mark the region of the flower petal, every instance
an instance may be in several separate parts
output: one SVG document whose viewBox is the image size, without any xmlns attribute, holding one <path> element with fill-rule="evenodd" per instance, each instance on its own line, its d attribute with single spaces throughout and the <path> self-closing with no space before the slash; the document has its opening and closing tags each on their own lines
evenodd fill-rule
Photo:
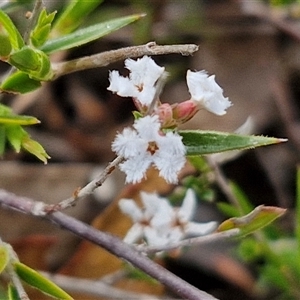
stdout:
<svg viewBox="0 0 300 300">
<path fill-rule="evenodd" d="M 132 244 L 143 238 L 144 234 L 144 228 L 139 223 L 135 223 L 129 230 L 123 240 L 125 243 Z"/>
<path fill-rule="evenodd" d="M 121 199 L 118 203 L 120 209 L 123 213 L 127 215 L 135 222 L 139 221 L 143 218 L 143 214 L 142 211 L 136 204 L 133 200 L 129 199 Z"/>
<path fill-rule="evenodd" d="M 186 222 L 192 219 L 193 216 L 196 208 L 196 197 L 194 192 L 192 189 L 188 189 L 184 198 L 181 206 L 178 211 L 178 216 L 181 222 Z"/>
<path fill-rule="evenodd" d="M 136 97 L 138 93 L 136 89 L 130 80 L 126 77 L 120 76 L 118 72 L 116 71 L 111 71 L 109 75 L 109 79 L 110 83 L 109 87 L 107 89 L 117 94 L 122 97 Z"/>
<path fill-rule="evenodd" d="M 152 161 L 151 162 L 151 157 L 144 155 L 145 156 L 140 155 L 140 156 L 135 157 L 127 159 L 127 160 L 119 165 L 120 170 L 124 172 L 126 175 L 126 183 L 137 183 L 141 181 L 145 176 L 147 170 L 150 166 Z"/>
<path fill-rule="evenodd" d="M 191 95 L 193 100 L 199 104 L 203 106 L 209 111 L 217 115 L 223 115 L 226 113 L 226 109 L 230 107 L 232 103 L 228 99 L 223 96 L 223 91 L 221 87 L 215 82 L 215 75 L 210 76 L 209 77 L 205 71 L 193 72 L 189 70 L 187 72 L 187 84 Z"/>
<path fill-rule="evenodd" d="M 189 222 L 185 227 L 185 235 L 188 236 L 198 236 L 205 235 L 211 233 L 217 228 L 218 224 L 217 222 L 213 221 L 211 222 L 203 223 Z"/>
</svg>

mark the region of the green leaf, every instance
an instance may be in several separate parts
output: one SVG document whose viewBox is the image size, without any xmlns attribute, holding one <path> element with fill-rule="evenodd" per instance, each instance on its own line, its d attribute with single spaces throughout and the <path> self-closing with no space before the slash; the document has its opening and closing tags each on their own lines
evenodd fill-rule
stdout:
<svg viewBox="0 0 300 300">
<path fill-rule="evenodd" d="M 32 154 L 42 161 L 46 164 L 47 163 L 47 159 L 50 159 L 50 157 L 40 143 L 30 138 L 30 137 L 27 133 L 26 136 L 23 137 L 22 142 L 22 147 L 30 153 Z"/>
<path fill-rule="evenodd" d="M 47 12 L 45 8 L 44 7 L 40 14 L 36 25 L 34 29 L 31 31 L 30 36 L 30 40 L 32 44 L 36 47 L 39 47 L 43 45 L 46 41 L 49 35 L 51 28 L 51 24 L 55 16 L 56 12 L 56 11 L 49 14 L 47 14 Z"/>
<path fill-rule="evenodd" d="M 58 299 L 65 299 L 69 300 L 74 299 L 54 283 L 37 272 L 29 267 L 19 262 L 15 262 L 14 264 L 14 268 L 19 277 L 28 284 L 36 288 L 45 293 Z"/>
<path fill-rule="evenodd" d="M 36 124 L 41 122 L 36 118 L 31 116 L 21 115 L 17 115 L 13 112 L 11 108 L 6 106 L 2 104 L 0 104 L 0 124 L 6 124 L 11 125 L 9 124 L 22 125 L 31 125 Z"/>
<path fill-rule="evenodd" d="M 1 125 L 0 126 L 0 155 L 1 157 L 4 153 L 6 144 L 6 137 L 5 130 L 5 126 Z"/>
<path fill-rule="evenodd" d="M 31 139 L 29 135 L 21 126 L 27 125 L 31 125 L 39 123 L 39 120 L 34 117 L 28 116 L 20 116 L 13 113 L 12 109 L 4 105 L 0 104 L 0 156 L 4 153 L 5 150 L 6 138 L 12 146 L 16 152 L 20 152 L 21 148 L 23 148 L 29 152 L 34 155 L 45 163 L 47 163 L 47 159 L 50 157 L 39 143 Z"/>
<path fill-rule="evenodd" d="M 0 35 L 0 58 L 4 60 L 6 60 L 8 55 L 10 54 L 12 49 L 10 41 L 8 36 L 1 34 Z"/>
<path fill-rule="evenodd" d="M 7 124 L 26 125 L 31 125 L 40 123 L 40 122 L 37 118 L 29 116 L 22 115 L 18 115 L 6 116 L 2 117 L 0 114 L 0 124 Z"/>
<path fill-rule="evenodd" d="M 8 63 L 14 66 L 21 71 L 28 73 L 29 77 L 35 80 L 40 80 L 45 81 L 51 79 L 52 76 L 51 65 L 50 61 L 47 55 L 43 52 L 37 49 L 32 48 L 28 46 L 26 46 L 21 49 L 13 53 L 9 58 Z"/>
<path fill-rule="evenodd" d="M 40 48 L 43 51 L 48 54 L 58 51 L 62 50 L 66 50 L 71 48 L 80 46 L 97 39 L 101 37 L 117 30 L 143 17 L 143 15 L 139 14 L 129 16 L 115 19 L 111 20 L 105 22 L 90 26 L 86 28 L 78 30 L 72 33 L 55 39 L 49 40 Z"/>
<path fill-rule="evenodd" d="M 220 224 L 217 231 L 220 232 L 236 228 L 240 229 L 239 236 L 244 236 L 249 234 L 266 226 L 281 216 L 286 212 L 286 209 L 281 208 L 277 207 L 267 206 L 259 205 L 261 206 L 256 207 L 253 211 L 246 215 L 241 217 L 237 217 L 231 218 L 227 220 Z"/>
<path fill-rule="evenodd" d="M 4 245 L 6 244 L 2 244 L 0 247 L 0 275 L 6 267 L 10 259 L 9 252 L 8 248 Z"/>
<path fill-rule="evenodd" d="M 11 126 L 6 126 L 6 136 L 9 142 L 17 153 L 19 153 L 21 149 L 23 139 L 27 134 L 22 128 L 20 125 L 9 125 Z"/>
<path fill-rule="evenodd" d="M 64 35 L 74 31 L 82 22 L 87 15 L 94 10 L 97 6 L 103 2 L 103 0 L 85 1 L 78 0 L 70 1 L 68 5 L 64 11 L 56 22 L 53 28 L 53 32 L 60 35 Z"/>
<path fill-rule="evenodd" d="M 4 92 L 13 93 L 19 93 L 24 94 L 35 90 L 41 87 L 41 82 L 30 78 L 28 74 L 20 71 L 17 71 L 11 75 L 7 78 L 5 80 L 0 86 L 0 90 Z"/>
<path fill-rule="evenodd" d="M 10 57 L 8 61 L 10 64 L 14 66 L 20 70 L 25 72 L 32 71 L 36 71 L 39 67 L 39 60 L 37 56 L 37 55 L 33 49 L 27 46 L 26 46 L 19 50 L 14 52 Z"/>
<path fill-rule="evenodd" d="M 11 45 L 14 50 L 18 50 L 22 48 L 24 46 L 24 42 L 21 35 L 10 18 L 4 11 L 0 9 L 0 23 L 4 28 L 8 34 L 8 35 L 10 42 Z"/>
<path fill-rule="evenodd" d="M 19 295 L 17 290 L 14 285 L 10 284 L 9 283 L 8 290 L 8 300 L 21 300 L 20 296 Z"/>
<path fill-rule="evenodd" d="M 251 136 L 228 133 L 213 131 L 191 130 L 187 130 L 185 131 L 179 131 L 179 134 L 183 137 L 182 141 L 186 148 L 188 156 L 210 154 L 232 150 L 243 150 L 267 145 L 280 143 L 286 141 L 286 139 L 282 139 L 270 137 L 258 136 Z"/>
</svg>

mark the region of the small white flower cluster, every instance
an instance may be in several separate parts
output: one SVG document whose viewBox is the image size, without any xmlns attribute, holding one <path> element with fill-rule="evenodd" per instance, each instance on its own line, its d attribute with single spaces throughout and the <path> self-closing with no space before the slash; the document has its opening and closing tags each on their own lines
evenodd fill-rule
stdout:
<svg viewBox="0 0 300 300">
<path fill-rule="evenodd" d="M 159 66 L 148 56 L 144 56 L 143 58 L 135 60 L 129 59 L 125 60 L 125 66 L 130 72 L 129 77 L 123 77 L 116 71 L 110 72 L 109 80 L 110 80 L 109 90 L 123 97 L 132 97 L 136 107 L 139 112 L 139 116 L 134 123 L 133 128 L 125 128 L 122 133 L 118 133 L 112 145 L 112 149 L 118 156 L 122 156 L 125 160 L 120 165 L 120 169 L 126 173 L 126 183 L 136 183 L 141 181 L 144 177 L 148 168 L 153 165 L 160 171 L 160 175 L 169 183 L 177 183 L 178 179 L 178 173 L 183 167 L 186 161 L 185 156 L 186 152 L 180 135 L 175 131 L 177 126 L 185 122 L 194 116 L 201 107 L 205 107 L 209 111 L 218 115 L 222 115 L 226 113 L 226 109 L 231 106 L 231 102 L 223 96 L 223 92 L 221 88 L 215 81 L 213 76 L 208 76 L 204 71 L 198 72 L 187 71 L 187 83 L 191 95 L 191 99 L 178 104 L 171 105 L 167 103 L 161 104 L 158 98 L 157 86 L 166 73 L 164 68 Z"/>
<path fill-rule="evenodd" d="M 144 177 L 145 173 L 151 164 L 155 165 L 160 172 L 160 176 L 161 176 L 171 183 L 177 183 L 177 173 L 181 170 L 185 163 L 185 148 L 181 140 L 181 138 L 177 133 L 169 132 L 165 134 L 160 132 L 160 123 L 157 114 L 153 116 L 146 116 L 135 121 L 133 125 L 134 129 L 129 128 L 125 128 L 122 134 L 118 134 L 112 145 L 112 149 L 119 155 L 123 156 L 125 160 L 120 166 L 120 169 L 127 174 L 126 181 L 134 183 L 139 182 Z"/>
<path fill-rule="evenodd" d="M 150 246 L 159 247 L 171 245 L 178 242 L 187 237 L 204 235 L 212 232 L 217 226 L 217 222 L 200 223 L 192 222 L 191 220 L 195 211 L 196 203 L 196 198 L 194 192 L 190 189 L 187 191 L 181 207 L 172 207 L 169 201 L 165 198 L 160 197 L 155 194 L 141 193 L 141 197 L 143 208 L 138 207 L 134 201 L 130 199 L 121 199 L 119 202 L 119 206 L 123 213 L 127 214 L 132 219 L 134 223 L 124 239 L 125 242 L 131 244 L 142 242 L 146 242 Z"/>
</svg>

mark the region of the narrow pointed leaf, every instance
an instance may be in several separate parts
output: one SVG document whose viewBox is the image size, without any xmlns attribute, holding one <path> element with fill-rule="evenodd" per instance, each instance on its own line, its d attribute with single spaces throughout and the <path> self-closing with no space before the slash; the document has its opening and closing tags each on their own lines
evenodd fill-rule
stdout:
<svg viewBox="0 0 300 300">
<path fill-rule="evenodd" d="M 66 8 L 54 25 L 53 30 L 54 34 L 59 33 L 60 35 L 69 33 L 75 30 L 82 22 L 87 15 L 94 10 L 97 6 L 103 2 L 103 0 L 85 1 L 78 0 L 74 0 L 69 2 Z"/>
<path fill-rule="evenodd" d="M 270 137 L 247 135 L 243 135 L 228 133 L 213 131 L 191 130 L 185 131 L 179 131 L 179 133 L 182 137 L 182 140 L 186 148 L 188 156 L 209 154 L 233 150 L 244 150 L 258 147 L 267 145 L 280 143 L 286 141 L 286 139 L 282 139 Z"/>
<path fill-rule="evenodd" d="M 266 226 L 281 216 L 286 212 L 286 209 L 280 208 L 279 207 L 265 206 L 261 205 L 261 206 L 256 207 L 253 211 L 246 215 L 241 217 L 237 217 L 231 218 L 227 220 L 220 224 L 217 231 L 220 232 L 236 228 L 240 229 L 240 233 L 239 236 L 244 236 L 249 234 Z"/>
<path fill-rule="evenodd" d="M 24 46 L 24 42 L 21 36 L 21 35 L 10 18 L 4 11 L 0 9 L 0 23 L 5 29 L 8 34 L 9 39 L 12 47 L 13 49 L 17 50 L 23 47 Z"/>
<path fill-rule="evenodd" d="M 0 247 L 0 275 L 6 267 L 9 261 L 9 251 L 5 245 L 3 243 Z"/>
<path fill-rule="evenodd" d="M 22 142 L 22 148 L 23 148 L 35 156 L 43 162 L 45 163 L 43 164 L 47 164 L 47 160 L 51 158 L 50 157 L 45 150 L 41 144 L 34 140 L 30 138 L 30 137 L 27 133 L 26 136 L 23 137 Z"/>
<path fill-rule="evenodd" d="M 24 125 L 31 125 L 40 123 L 40 122 L 37 118 L 29 116 L 25 116 L 20 115 L 10 116 L 4 117 L 0 115 L 0 124 L 7 124 Z"/>
<path fill-rule="evenodd" d="M 13 112 L 11 108 L 5 105 L 1 104 L 0 105 L 0 124 L 7 125 L 15 124 L 16 125 L 31 125 L 36 124 L 41 122 L 36 118 L 31 116 L 21 115 L 17 115 Z"/>
<path fill-rule="evenodd" d="M 40 49 L 46 53 L 49 54 L 57 51 L 70 49 L 71 48 L 80 46 L 97 39 L 101 37 L 117 30 L 141 18 L 144 15 L 138 14 L 129 16 L 115 19 L 107 21 L 78 30 L 70 34 L 54 39 L 47 41 Z"/>
<path fill-rule="evenodd" d="M 9 283 L 8 290 L 8 300 L 21 300 L 21 298 L 20 298 L 17 290 L 14 285 L 10 284 Z"/>
<path fill-rule="evenodd" d="M 49 295 L 58 299 L 65 299 L 69 300 L 74 299 L 54 283 L 37 272 L 29 267 L 19 262 L 15 262 L 14 264 L 14 268 L 19 277 L 25 282 L 30 285 Z"/>
</svg>

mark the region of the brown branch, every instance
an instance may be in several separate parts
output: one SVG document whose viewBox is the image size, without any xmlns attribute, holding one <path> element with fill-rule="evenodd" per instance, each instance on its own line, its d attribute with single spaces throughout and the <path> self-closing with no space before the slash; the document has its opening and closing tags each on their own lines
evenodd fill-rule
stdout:
<svg viewBox="0 0 300 300">
<path fill-rule="evenodd" d="M 86 224 L 60 212 L 55 212 L 42 217 L 49 220 L 61 227 L 66 229 L 80 237 L 102 247 L 118 257 L 125 260 L 154 278 L 185 299 L 194 300 L 215 300 L 216 298 L 198 289 L 154 262 L 147 257 L 141 254 L 132 247 L 116 237 L 104 232 L 102 232 Z M 17 196 L 4 190 L 0 189 L 0 204 L 7 207 L 20 211 L 27 214 L 36 215 L 36 207 L 40 206 L 42 202 L 36 202 L 28 198 Z"/>
<path fill-rule="evenodd" d="M 177 45 L 158 45 L 154 42 L 149 42 L 148 44 L 123 48 L 104 52 L 76 59 L 69 61 L 53 64 L 54 74 L 53 80 L 60 76 L 79 71 L 94 68 L 102 67 L 121 60 L 125 60 L 127 58 L 133 58 L 142 56 L 147 55 L 151 56 L 154 55 L 161 55 L 165 54 L 178 53 L 182 55 L 191 55 L 198 50 L 198 46 L 193 44 Z"/>
<path fill-rule="evenodd" d="M 118 156 L 111 162 L 110 162 L 101 174 L 82 188 L 77 189 L 73 194 L 73 196 L 60 202 L 56 204 L 43 204 L 46 206 L 41 207 L 41 215 L 44 215 L 46 213 L 50 213 L 56 211 L 60 211 L 75 205 L 77 201 L 78 201 L 88 195 L 92 194 L 94 190 L 102 185 L 107 178 L 115 169 L 118 164 L 122 162 L 123 158 L 124 157 Z"/>
</svg>

